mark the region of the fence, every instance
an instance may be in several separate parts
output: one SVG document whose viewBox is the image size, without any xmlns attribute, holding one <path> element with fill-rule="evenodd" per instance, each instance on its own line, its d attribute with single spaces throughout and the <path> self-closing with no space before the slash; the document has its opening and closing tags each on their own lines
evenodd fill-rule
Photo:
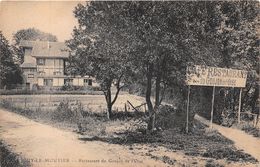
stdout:
<svg viewBox="0 0 260 167">
<path fill-rule="evenodd" d="M 53 94 L 42 94 L 40 95 L 36 94 L 34 95 L 4 95 L 0 96 L 0 102 L 4 100 L 4 101 L 8 102 L 13 105 L 11 106 L 22 108 L 26 108 L 34 110 L 48 111 L 52 111 L 56 109 L 60 102 L 65 101 L 63 102 L 68 102 L 71 107 L 75 106 L 78 100 L 81 103 L 86 111 L 100 112 L 104 112 L 107 110 L 107 106 L 104 95 L 84 95 L 66 94 L 62 95 L 58 94 L 59 95 Z M 131 101 L 132 106 L 137 106 L 136 109 L 143 112 L 146 110 L 144 105 L 141 106 L 139 105 L 144 103 L 141 98 L 135 96 L 129 95 L 119 95 L 117 100 L 115 104 L 113 106 L 113 110 L 118 111 L 126 111 L 125 109 L 130 112 L 134 110 L 127 101 L 127 100 Z"/>
</svg>

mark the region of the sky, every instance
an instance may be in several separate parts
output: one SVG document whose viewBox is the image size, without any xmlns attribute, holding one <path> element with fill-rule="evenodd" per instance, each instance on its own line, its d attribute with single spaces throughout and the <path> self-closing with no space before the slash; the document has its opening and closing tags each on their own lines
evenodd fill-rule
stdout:
<svg viewBox="0 0 260 167">
<path fill-rule="evenodd" d="M 71 38 L 71 34 L 74 26 L 77 26 L 77 21 L 73 15 L 73 11 L 75 7 L 79 2 L 77 1 L 57 1 L 53 2 L 49 1 L 0 1 L 0 29 L 5 37 L 12 43 L 12 37 L 14 33 L 21 29 L 31 28 L 34 27 L 44 32 L 50 33 L 57 36 L 58 40 L 62 42 L 66 40 Z M 83 4 L 86 2 L 81 2 Z"/>
</svg>

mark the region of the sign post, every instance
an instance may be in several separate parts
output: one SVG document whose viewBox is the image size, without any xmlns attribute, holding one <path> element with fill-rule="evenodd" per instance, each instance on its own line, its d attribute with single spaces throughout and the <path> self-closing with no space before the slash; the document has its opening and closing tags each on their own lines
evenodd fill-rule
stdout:
<svg viewBox="0 0 260 167">
<path fill-rule="evenodd" d="M 212 101 L 211 114 L 210 127 L 212 130 L 213 126 L 213 118 L 214 104 L 215 90 L 215 85 L 213 88 L 212 97 Z"/>
<path fill-rule="evenodd" d="M 240 124 L 240 118 L 241 108 L 241 104 L 242 92 L 242 88 L 240 88 L 239 100 L 239 104 L 238 115 L 238 124 Z"/>
<path fill-rule="evenodd" d="M 188 133 L 188 129 L 189 119 L 188 113 L 189 115 L 189 103 L 190 89 L 190 85 L 188 85 L 188 92 L 187 105 L 186 118 L 186 133 Z"/>
<path fill-rule="evenodd" d="M 246 86 L 247 72 L 248 71 L 233 69 L 223 68 L 204 66 L 194 65 L 196 66 L 189 66 L 187 69 L 187 73 L 186 84 L 189 85 L 188 95 L 187 106 L 187 117 L 186 132 L 188 132 L 188 123 L 189 101 L 190 87 L 191 85 L 198 86 L 212 86 L 213 88 L 212 100 L 211 113 L 210 127 L 212 128 L 213 122 L 214 100 L 215 92 L 215 87 L 234 87 L 232 88 L 239 87 L 240 89 L 239 102 L 238 119 L 238 123 L 240 123 L 241 102 L 242 92 L 242 88 Z"/>
</svg>

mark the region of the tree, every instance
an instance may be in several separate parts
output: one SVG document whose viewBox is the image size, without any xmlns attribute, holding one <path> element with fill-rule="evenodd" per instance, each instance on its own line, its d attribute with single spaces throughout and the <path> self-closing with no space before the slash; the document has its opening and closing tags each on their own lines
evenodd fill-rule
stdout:
<svg viewBox="0 0 260 167">
<path fill-rule="evenodd" d="M 247 2 L 246 0 L 242 2 L 225 2 L 221 3 L 220 7 L 222 26 L 217 28 L 218 32 L 215 36 L 219 46 L 220 46 L 222 53 L 223 60 L 222 64 L 226 67 L 237 68 L 243 69 L 248 71 L 247 85 L 243 94 L 242 107 L 242 112 L 244 108 L 248 110 L 250 105 L 254 113 L 255 103 L 257 100 L 259 93 L 259 86 L 257 82 L 259 74 L 259 44 L 256 42 L 258 41 L 257 28 L 259 26 L 258 11 L 259 6 L 258 2 L 254 1 Z M 226 94 L 230 95 L 230 98 L 226 101 L 233 106 L 231 111 L 235 112 L 235 107 L 238 103 L 239 92 L 234 90 L 228 91 L 227 89 Z"/>
<path fill-rule="evenodd" d="M 201 10 L 202 15 L 196 19 L 199 25 L 205 25 L 202 27 L 201 35 L 207 43 L 214 44 L 218 51 L 218 61 L 215 65 L 220 67 L 241 69 L 249 71 L 247 81 L 247 85 L 243 94 L 242 107 L 248 108 L 249 104 L 253 107 L 257 97 L 251 94 L 259 94 L 258 91 L 257 77 L 254 73 L 259 73 L 259 65 L 258 56 L 259 54 L 257 40 L 257 26 L 259 22 L 257 18 L 257 13 L 258 9 L 257 2 L 253 1 L 243 1 L 239 2 L 212 2 L 204 2 L 204 4 L 193 8 L 193 10 Z M 225 88 L 226 89 L 221 88 L 224 92 L 218 96 L 223 96 L 218 99 L 225 99 L 224 109 L 216 111 L 216 116 L 220 116 L 224 110 L 228 110 L 232 112 L 236 112 L 236 107 L 238 104 L 239 91 L 233 89 Z M 223 101 L 215 101 L 217 106 L 223 105 Z M 206 89 L 203 91 L 211 91 Z M 232 106 L 231 109 L 227 107 Z M 252 104 L 248 103 L 252 102 Z"/>
<path fill-rule="evenodd" d="M 80 4 L 75 8 L 74 13 L 79 23 L 79 27 L 73 29 L 73 38 L 66 43 L 70 49 L 71 55 L 70 59 L 72 70 L 74 74 L 89 75 L 95 77 L 100 84 L 101 88 L 104 93 L 107 105 L 107 117 L 110 118 L 112 114 L 112 108 L 117 99 L 119 93 L 124 85 L 123 83 L 129 68 L 126 59 L 130 47 L 128 41 L 131 36 L 125 31 L 127 27 L 127 23 L 124 19 L 124 17 L 117 17 L 122 13 L 123 5 L 126 3 L 110 2 L 90 2 L 84 6 Z M 113 98 L 111 87 L 115 84 L 116 92 Z"/>
<path fill-rule="evenodd" d="M 172 89 L 179 92 L 177 96 L 180 104 L 180 109 L 184 109 L 187 91 L 185 84 L 186 66 L 196 64 L 214 66 L 226 67 L 230 68 L 235 67 L 240 63 L 245 64 L 249 63 L 249 67 L 243 66 L 243 69 L 250 69 L 256 66 L 255 33 L 250 33 L 254 31 L 253 21 L 255 17 L 253 3 L 239 2 L 222 2 L 212 1 L 210 2 L 122 2 L 118 3 L 108 2 L 91 2 L 86 6 L 78 5 L 75 14 L 78 19 L 80 27 L 74 30 L 74 37 L 69 45 L 77 62 L 75 66 L 79 67 L 79 71 L 84 73 L 91 72 L 105 85 L 104 89 L 105 96 L 109 91 L 110 83 L 121 75 L 126 77 L 125 65 L 127 70 L 131 69 L 131 77 L 135 78 L 134 82 L 144 82 L 146 79 L 145 88 L 145 97 L 149 112 L 148 133 L 152 132 L 154 128 L 155 116 L 162 101 L 166 90 Z M 242 37 L 243 42 L 240 41 L 238 37 Z M 154 93 L 154 103 L 151 99 Z M 123 73 L 114 73 L 118 71 Z M 242 11 L 243 15 L 239 15 Z"/>
<path fill-rule="evenodd" d="M 1 31 L 0 32 L 0 72 L 1 70 L 0 77 L 0 88 L 10 87 L 12 83 L 13 84 L 22 83 L 21 71 L 18 66 L 18 65 L 15 64 L 12 57 L 13 57 L 13 52 L 11 47 L 6 39 L 3 35 Z"/>
<path fill-rule="evenodd" d="M 13 36 L 14 44 L 14 48 L 13 48 L 16 54 L 16 61 L 19 61 L 17 62 L 22 63 L 23 61 L 23 55 L 21 48 L 20 49 L 19 45 L 21 41 L 22 40 L 26 40 L 37 41 L 35 40 L 46 41 L 55 42 L 57 41 L 57 37 L 54 35 L 53 35 L 50 33 L 43 32 L 35 28 L 30 28 L 26 29 L 22 29 L 16 32 Z"/>
<path fill-rule="evenodd" d="M 134 2 L 131 6 L 129 15 L 132 19 L 133 26 L 131 26 L 133 32 L 135 32 L 135 48 L 131 58 L 137 72 L 146 78 L 146 90 L 145 97 L 149 112 L 148 133 L 153 132 L 156 114 L 165 94 L 165 90 L 171 87 L 178 87 L 182 93 L 181 95 L 182 107 L 186 91 L 184 85 L 187 62 L 195 63 L 203 60 L 206 55 L 201 53 L 205 52 L 198 43 L 198 41 L 194 36 L 192 31 L 187 26 L 189 22 L 189 16 L 182 11 L 186 11 L 191 6 L 187 3 L 181 2 Z M 152 90 L 154 90 L 154 95 L 155 99 L 153 104 L 151 99 L 152 95 Z"/>
<path fill-rule="evenodd" d="M 155 116 L 159 105 L 164 94 L 164 89 L 168 87 L 174 89 L 179 89 L 181 93 L 179 97 L 181 108 L 186 105 L 182 102 L 186 100 L 185 73 L 187 65 L 199 64 L 203 65 L 216 66 L 231 68 L 237 68 L 249 70 L 256 69 L 257 63 L 256 27 L 257 23 L 256 19 L 257 7 L 256 2 L 134 2 L 130 11 L 133 22 L 136 36 L 135 61 L 134 65 L 140 70 L 136 70 L 146 77 L 146 100 L 150 116 L 147 130 L 151 131 L 154 127 Z M 155 94 L 155 101 L 153 106 L 151 99 L 152 91 L 153 86 Z"/>
</svg>

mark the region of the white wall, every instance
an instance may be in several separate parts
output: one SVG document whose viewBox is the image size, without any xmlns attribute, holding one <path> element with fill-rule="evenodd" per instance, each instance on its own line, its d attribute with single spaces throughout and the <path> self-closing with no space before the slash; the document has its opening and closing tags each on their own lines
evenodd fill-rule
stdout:
<svg viewBox="0 0 260 167">
<path fill-rule="evenodd" d="M 82 78 L 73 78 L 73 85 L 76 86 L 84 86 L 84 82 Z"/>
<path fill-rule="evenodd" d="M 64 79 L 62 78 L 53 78 L 53 86 L 63 86 L 64 84 Z"/>
<path fill-rule="evenodd" d="M 54 58 L 56 59 L 52 58 L 44 58 L 45 60 L 45 65 L 37 65 L 37 67 L 38 71 L 42 71 L 45 73 L 42 75 L 47 76 L 53 76 L 54 74 L 54 72 L 59 72 L 61 73 L 56 75 L 63 75 L 64 71 L 64 63 L 63 65 L 64 60 L 62 59 Z"/>
<path fill-rule="evenodd" d="M 64 84 L 64 78 L 58 78 L 59 82 L 59 86 L 63 86 Z"/>
<path fill-rule="evenodd" d="M 59 78 L 53 78 L 53 86 L 59 86 Z"/>
<path fill-rule="evenodd" d="M 38 85 L 40 86 L 44 86 L 44 82 L 43 78 L 38 78 Z"/>
<path fill-rule="evenodd" d="M 36 65 L 36 59 L 33 57 L 31 55 L 32 50 L 31 49 L 27 49 L 26 47 L 24 57 L 24 63 L 31 63 Z"/>
</svg>

